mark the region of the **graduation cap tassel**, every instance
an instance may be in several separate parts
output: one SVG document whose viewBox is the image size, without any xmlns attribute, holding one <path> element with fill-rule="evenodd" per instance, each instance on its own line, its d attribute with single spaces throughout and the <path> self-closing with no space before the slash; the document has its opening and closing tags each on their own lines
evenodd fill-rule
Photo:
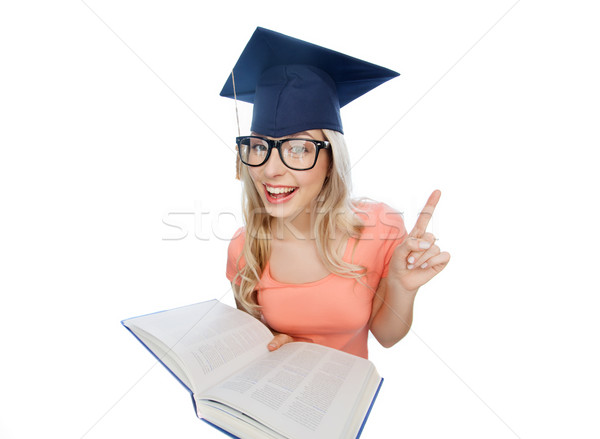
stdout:
<svg viewBox="0 0 600 439">
<path fill-rule="evenodd" d="M 236 117 L 238 132 L 238 136 L 241 136 L 240 130 L 239 117 L 237 103 L 237 98 L 236 91 L 234 74 L 233 69 L 231 73 L 232 79 L 232 81 L 234 96 L 235 105 Z"/>
<path fill-rule="evenodd" d="M 232 77 L 232 81 L 234 97 L 236 116 L 237 125 L 238 131 L 238 137 L 241 136 L 239 120 L 239 116 L 237 104 L 237 98 L 235 84 L 234 73 L 232 69 L 231 75 Z M 236 179 L 240 180 L 240 171 L 241 163 L 238 155 L 236 155 Z"/>
</svg>

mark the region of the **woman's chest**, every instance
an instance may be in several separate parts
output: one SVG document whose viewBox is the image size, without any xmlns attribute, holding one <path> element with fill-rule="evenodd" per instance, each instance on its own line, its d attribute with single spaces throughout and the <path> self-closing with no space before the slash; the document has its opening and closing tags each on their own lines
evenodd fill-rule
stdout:
<svg viewBox="0 0 600 439">
<path fill-rule="evenodd" d="M 282 284 L 272 281 L 263 283 L 263 287 L 258 290 L 258 301 L 264 318 L 270 327 L 280 332 L 291 334 L 310 334 L 354 333 L 367 325 L 371 313 L 373 293 L 367 286 L 354 279 L 332 275 L 315 282 L 300 285 Z"/>
<path fill-rule="evenodd" d="M 328 276 L 330 273 L 320 256 L 316 244 L 314 240 L 295 241 L 291 242 L 272 240 L 269 262 L 270 277 L 279 282 L 290 284 L 299 284 L 313 282 L 320 280 Z M 343 255 L 343 248 L 344 242 L 340 239 L 333 242 L 334 250 L 340 259 Z"/>
</svg>

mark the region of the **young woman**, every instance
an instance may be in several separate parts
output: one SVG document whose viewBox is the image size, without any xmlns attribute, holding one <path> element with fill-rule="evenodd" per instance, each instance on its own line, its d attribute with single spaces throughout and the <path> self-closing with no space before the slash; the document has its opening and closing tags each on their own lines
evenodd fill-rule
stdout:
<svg viewBox="0 0 600 439">
<path fill-rule="evenodd" d="M 238 160 L 236 169 L 243 184 L 243 209 L 245 226 L 236 232 L 229 246 L 226 277 L 231 281 L 238 307 L 264 321 L 275 334 L 268 347 L 272 351 L 291 341 L 307 341 L 322 344 L 364 357 L 368 357 L 367 340 L 369 330 L 383 346 L 390 347 L 406 335 L 411 326 L 413 305 L 418 289 L 443 269 L 449 261 L 449 254 L 441 251 L 426 228 L 440 196 L 436 190 L 428 200 L 413 230 L 407 234 L 400 214 L 384 204 L 365 200 L 352 200 L 349 156 L 342 132 L 338 103 L 348 99 L 341 96 L 343 85 L 320 65 L 314 66 L 315 56 L 310 56 L 311 65 L 285 59 L 293 44 L 307 44 L 260 28 L 260 46 L 269 45 L 269 56 L 256 56 L 255 34 L 245 49 L 251 53 L 250 59 L 277 58 L 266 67 L 261 66 L 254 81 L 252 136 L 237 137 Z M 274 55 L 271 48 L 280 43 L 283 55 Z M 233 71 L 249 71 L 241 66 L 244 53 Z M 333 55 L 328 49 L 324 57 L 329 61 Z"/>
</svg>

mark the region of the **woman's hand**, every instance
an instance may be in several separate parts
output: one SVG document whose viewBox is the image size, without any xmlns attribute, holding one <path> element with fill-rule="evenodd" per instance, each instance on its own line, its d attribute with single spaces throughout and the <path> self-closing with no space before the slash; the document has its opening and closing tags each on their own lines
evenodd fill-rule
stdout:
<svg viewBox="0 0 600 439">
<path fill-rule="evenodd" d="M 441 191 L 437 190 L 431 194 L 414 227 L 408 236 L 395 250 L 390 263 L 388 282 L 396 283 L 404 292 L 416 294 L 417 290 L 445 268 L 450 259 L 450 254 L 446 252 L 441 252 L 439 247 L 435 244 L 435 237 L 430 233 L 426 233 L 426 229 L 441 195 Z"/>
</svg>

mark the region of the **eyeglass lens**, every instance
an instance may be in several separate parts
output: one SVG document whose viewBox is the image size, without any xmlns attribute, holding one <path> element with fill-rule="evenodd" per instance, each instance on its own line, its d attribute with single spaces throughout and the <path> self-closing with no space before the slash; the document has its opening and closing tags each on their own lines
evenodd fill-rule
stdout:
<svg viewBox="0 0 600 439">
<path fill-rule="evenodd" d="M 281 154 L 281 159 L 286 166 L 297 169 L 306 169 L 310 168 L 314 165 L 317 149 L 315 144 L 308 140 L 294 139 L 283 141 L 280 148 Z M 243 139 L 240 145 L 240 150 L 242 161 L 247 164 L 253 166 L 258 166 L 263 164 L 266 159 L 269 147 L 267 142 L 263 139 L 250 137 Z"/>
</svg>

